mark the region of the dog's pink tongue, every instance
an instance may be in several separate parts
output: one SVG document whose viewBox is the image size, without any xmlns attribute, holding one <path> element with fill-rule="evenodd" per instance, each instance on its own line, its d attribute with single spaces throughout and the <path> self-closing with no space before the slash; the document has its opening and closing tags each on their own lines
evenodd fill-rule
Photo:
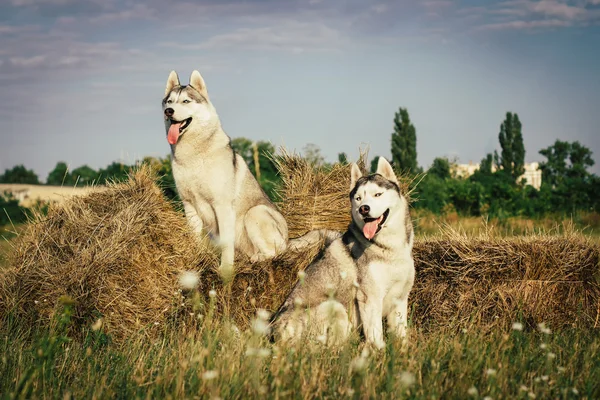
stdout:
<svg viewBox="0 0 600 400">
<path fill-rule="evenodd" d="M 365 237 L 369 240 L 370 240 L 374 237 L 377 232 L 378 227 L 380 222 L 381 221 L 383 216 L 381 216 L 378 218 L 370 222 L 365 223 L 364 227 L 363 228 L 363 233 Z"/>
<path fill-rule="evenodd" d="M 177 143 L 180 131 L 179 130 L 180 127 L 182 123 L 172 123 L 170 127 L 169 128 L 167 137 L 168 141 L 171 145 L 175 145 Z"/>
</svg>

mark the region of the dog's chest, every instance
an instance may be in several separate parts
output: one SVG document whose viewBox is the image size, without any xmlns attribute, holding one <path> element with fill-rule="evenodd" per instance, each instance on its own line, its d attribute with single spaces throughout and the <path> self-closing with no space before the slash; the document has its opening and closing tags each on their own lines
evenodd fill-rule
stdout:
<svg viewBox="0 0 600 400">
<path fill-rule="evenodd" d="M 403 297 L 406 290 L 410 290 L 414 277 L 414 264 L 412 259 L 400 257 L 389 261 L 375 260 L 361 268 L 361 288 L 366 294 L 381 298 L 394 298 Z"/>
</svg>

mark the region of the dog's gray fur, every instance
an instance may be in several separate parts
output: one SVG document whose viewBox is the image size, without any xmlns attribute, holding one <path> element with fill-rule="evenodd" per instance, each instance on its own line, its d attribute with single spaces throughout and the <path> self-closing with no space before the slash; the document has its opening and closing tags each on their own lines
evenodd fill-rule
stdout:
<svg viewBox="0 0 600 400">
<path fill-rule="evenodd" d="M 402 338 L 406 337 L 408 296 L 413 285 L 415 273 L 412 254 L 413 238 L 413 229 L 407 200 L 400 192 L 397 179 L 389 163 L 380 156 L 376 174 L 363 176 L 356 164 L 352 165 L 350 200 L 351 204 L 352 221 L 344 235 L 333 241 L 313 263 L 306 269 L 304 278 L 297 283 L 274 317 L 275 333 L 278 338 L 285 341 L 293 341 L 305 334 L 315 334 L 333 342 L 344 339 L 353 328 L 361 327 L 367 341 L 379 347 L 383 346 L 383 319 L 387 318 L 388 330 Z M 366 238 L 365 219 L 380 218 L 386 211 L 390 210 L 383 222 L 376 222 L 380 227 L 371 239 Z M 367 215 L 361 215 L 360 208 L 365 205 L 371 208 Z"/>
</svg>

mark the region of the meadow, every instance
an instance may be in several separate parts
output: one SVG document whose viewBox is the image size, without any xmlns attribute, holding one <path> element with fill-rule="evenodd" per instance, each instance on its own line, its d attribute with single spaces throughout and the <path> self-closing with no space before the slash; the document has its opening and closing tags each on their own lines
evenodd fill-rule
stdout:
<svg viewBox="0 0 600 400">
<path fill-rule="evenodd" d="M 125 183 L 57 206 L 23 226 L 5 228 L 0 273 L 0 398 L 200 398 L 243 399 L 247 398 L 452 399 L 600 399 L 600 271 L 600 246 L 593 214 L 566 220 L 489 220 L 415 214 L 417 282 L 410 298 L 410 333 L 406 345 L 389 336 L 386 347 L 380 350 L 367 346 L 356 333 L 343 346 L 333 347 L 316 339 L 291 347 L 269 341 L 266 309 L 272 312 L 318 249 L 251 266 L 238 258 L 239 274 L 229 287 L 224 289 L 213 270 L 218 261 L 210 248 L 182 247 L 189 239 L 184 219 L 163 197 L 145 171 Z M 293 235 L 308 228 L 328 227 L 342 230 L 348 216 L 332 215 L 326 219 L 309 220 L 309 215 L 292 214 L 306 201 L 327 203 L 333 209 L 346 202 L 346 170 L 328 171 L 330 186 L 314 187 L 312 177 L 287 177 L 296 197 L 283 193 L 287 203 L 283 210 Z M 178 289 L 179 272 L 192 268 L 200 273 L 199 290 L 187 292 Z"/>
</svg>

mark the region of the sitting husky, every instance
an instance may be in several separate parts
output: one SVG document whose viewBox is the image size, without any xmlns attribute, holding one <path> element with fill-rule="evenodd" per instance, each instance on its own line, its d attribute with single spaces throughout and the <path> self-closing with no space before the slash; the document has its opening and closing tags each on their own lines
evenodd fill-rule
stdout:
<svg viewBox="0 0 600 400">
<path fill-rule="evenodd" d="M 220 120 L 209 98 L 205 82 L 198 71 L 192 71 L 189 85 L 181 85 L 177 74 L 173 70 L 168 77 L 164 98 L 162 102 L 166 131 L 172 154 L 172 169 L 178 193 L 183 202 L 186 217 L 193 230 L 199 234 L 204 229 L 222 250 L 219 270 L 222 276 L 230 277 L 233 272 L 234 252 L 236 248 L 254 261 L 273 257 L 285 249 L 288 239 L 288 229 L 285 219 L 263 191 L 255 178 L 250 172 L 243 158 L 232 150 L 229 138 L 222 128 Z"/>
<path fill-rule="evenodd" d="M 364 177 L 356 163 L 352 165 L 350 194 L 352 221 L 344 235 L 333 241 L 315 261 L 307 267 L 304 277 L 296 285 L 274 317 L 275 334 L 284 341 L 297 339 L 307 331 L 333 342 L 345 338 L 353 328 L 361 326 L 366 340 L 378 347 L 383 347 L 383 318 L 387 318 L 388 330 L 402 338 L 406 337 L 408 296 L 413 285 L 415 272 L 412 254 L 413 238 L 413 229 L 407 201 L 400 192 L 398 182 L 390 164 L 380 156 L 376 173 Z"/>
</svg>

